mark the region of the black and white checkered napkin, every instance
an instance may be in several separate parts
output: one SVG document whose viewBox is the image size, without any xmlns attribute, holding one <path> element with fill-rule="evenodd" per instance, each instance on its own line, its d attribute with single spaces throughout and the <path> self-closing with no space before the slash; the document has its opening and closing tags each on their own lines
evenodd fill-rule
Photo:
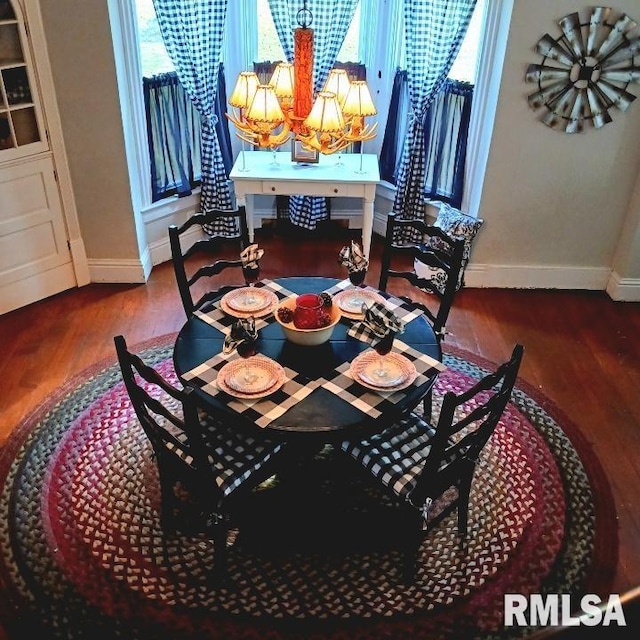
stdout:
<svg viewBox="0 0 640 640">
<path fill-rule="evenodd" d="M 398 334 L 404 332 L 404 322 L 400 320 L 394 311 L 382 303 L 374 302 L 370 307 L 365 310 L 363 320 L 355 323 L 349 330 L 348 334 L 364 342 L 374 345 L 390 333 Z"/>
<path fill-rule="evenodd" d="M 256 341 L 258 337 L 258 331 L 255 325 L 255 318 L 250 317 L 246 318 L 240 318 L 234 321 L 225 337 L 222 351 L 226 354 L 232 353 L 240 343 L 247 341 Z"/>
<path fill-rule="evenodd" d="M 363 271 L 368 268 L 369 262 L 359 244 L 352 240 L 350 245 L 345 246 L 340 250 L 338 260 L 342 265 L 346 267 L 349 272 L 354 272 Z"/>
<path fill-rule="evenodd" d="M 257 244 L 251 244 L 244 249 L 240 254 L 240 258 L 242 262 L 243 267 L 257 267 L 259 260 L 264 256 L 264 250 L 260 248 Z"/>
</svg>

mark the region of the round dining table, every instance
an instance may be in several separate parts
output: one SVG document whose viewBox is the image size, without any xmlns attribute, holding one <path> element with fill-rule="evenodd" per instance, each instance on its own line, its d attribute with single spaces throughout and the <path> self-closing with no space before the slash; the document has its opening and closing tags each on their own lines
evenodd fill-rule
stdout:
<svg viewBox="0 0 640 640">
<path fill-rule="evenodd" d="M 368 396 L 360 397 L 357 383 L 345 378 L 344 372 L 352 360 L 371 345 L 348 334 L 348 330 L 356 321 L 342 317 L 328 342 L 317 346 L 301 346 L 287 340 L 281 327 L 272 314 L 260 323 L 257 352 L 277 362 L 289 372 L 295 372 L 298 385 L 293 398 L 274 395 L 266 399 L 268 418 L 248 404 L 231 397 L 217 389 L 214 382 L 206 383 L 191 373 L 206 362 L 215 360 L 221 354 L 225 336 L 224 327 L 216 322 L 207 322 L 195 313 L 185 323 L 175 341 L 173 358 L 176 372 L 184 385 L 192 388 L 200 408 L 227 416 L 234 426 L 256 436 L 256 429 L 269 438 L 290 442 L 303 440 L 310 445 L 335 443 L 355 437 L 362 437 L 381 429 L 417 406 L 435 383 L 439 370 L 427 367 L 414 384 L 395 395 L 393 402 L 382 399 L 378 402 L 375 392 L 363 389 Z M 415 353 L 423 354 L 440 362 L 442 358 L 441 348 L 429 322 L 423 314 L 415 314 L 397 337 Z M 290 294 L 315 293 L 334 290 L 341 280 L 319 277 L 289 277 L 272 280 L 273 284 Z M 368 398 L 372 407 L 364 403 Z M 377 292 L 387 298 L 387 293 Z"/>
</svg>

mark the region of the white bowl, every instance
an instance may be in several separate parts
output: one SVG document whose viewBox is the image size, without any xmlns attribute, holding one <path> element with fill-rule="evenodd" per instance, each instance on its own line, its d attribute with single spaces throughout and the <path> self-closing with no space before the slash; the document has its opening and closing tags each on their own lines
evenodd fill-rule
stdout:
<svg viewBox="0 0 640 640">
<path fill-rule="evenodd" d="M 295 327 L 293 321 L 286 323 L 279 318 L 278 309 L 285 307 L 293 311 L 295 308 L 295 301 L 298 296 L 294 296 L 282 301 L 275 313 L 276 320 L 281 326 L 285 335 L 286 339 L 296 344 L 304 346 L 316 346 L 327 342 L 331 337 L 335 327 L 341 318 L 341 314 L 337 305 L 333 304 L 329 310 L 331 317 L 331 323 L 327 326 L 315 329 L 300 329 Z"/>
</svg>

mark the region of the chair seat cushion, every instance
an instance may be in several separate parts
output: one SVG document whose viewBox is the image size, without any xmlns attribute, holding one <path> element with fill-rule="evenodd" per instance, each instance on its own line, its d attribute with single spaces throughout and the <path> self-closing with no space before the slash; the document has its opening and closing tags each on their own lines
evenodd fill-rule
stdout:
<svg viewBox="0 0 640 640">
<path fill-rule="evenodd" d="M 209 462 L 213 466 L 216 482 L 226 498 L 263 468 L 271 459 L 275 455 L 283 449 L 283 444 L 262 439 L 258 439 L 248 436 L 240 430 L 231 428 L 217 424 L 206 433 L 210 448 Z"/>
<path fill-rule="evenodd" d="M 201 419 L 207 430 L 206 439 L 208 453 L 207 457 L 213 479 L 223 495 L 227 497 L 249 480 L 269 462 L 271 458 L 283 448 L 282 443 L 274 443 L 264 439 L 257 440 L 244 434 L 239 430 L 210 419 L 206 414 L 202 414 Z M 194 458 L 188 450 L 173 442 L 166 442 L 166 448 L 190 467 L 195 468 Z M 186 442 L 186 437 L 184 433 L 174 433 L 177 441 Z"/>
<path fill-rule="evenodd" d="M 464 240 L 464 248 L 462 266 L 457 285 L 457 290 L 463 286 L 463 278 L 465 269 L 470 257 L 472 243 L 475 237 L 483 223 L 482 219 L 470 216 L 453 207 L 447 203 L 441 202 L 439 206 L 439 211 L 433 226 L 439 228 L 452 238 Z M 446 274 L 441 270 L 427 266 L 416 260 L 414 264 L 414 270 L 419 277 L 432 280 L 441 293 L 444 293 L 444 287 L 446 283 Z M 429 238 L 426 245 L 445 252 L 449 252 L 449 246 L 437 238 Z"/>
<path fill-rule="evenodd" d="M 421 473 L 425 461 L 430 452 L 430 441 L 436 430 L 420 417 L 412 413 L 406 418 L 388 427 L 383 431 L 359 442 L 344 441 L 341 445 L 341 450 L 354 458 L 399 497 L 406 498 L 414 488 L 417 476 Z"/>
</svg>

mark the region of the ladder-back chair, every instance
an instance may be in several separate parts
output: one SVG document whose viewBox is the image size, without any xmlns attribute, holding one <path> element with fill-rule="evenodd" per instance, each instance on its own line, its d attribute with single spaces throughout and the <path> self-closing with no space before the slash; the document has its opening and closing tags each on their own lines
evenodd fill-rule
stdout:
<svg viewBox="0 0 640 640">
<path fill-rule="evenodd" d="M 249 238 L 245 207 L 239 207 L 237 211 L 217 212 L 195 214 L 180 226 L 174 225 L 169 226 L 169 234 L 172 258 L 176 280 L 182 303 L 187 317 L 191 316 L 195 310 L 201 309 L 206 303 L 233 289 L 243 285 L 241 251 L 249 245 Z M 236 237 L 208 236 L 207 225 L 227 219 L 239 231 Z M 235 270 L 238 274 L 236 284 L 229 283 L 228 273 Z"/>
<path fill-rule="evenodd" d="M 415 574 L 418 551 L 423 535 L 453 510 L 457 510 L 457 527 L 462 540 L 466 539 L 469 499 L 474 475 L 482 450 L 492 435 L 510 398 L 518 374 L 524 347 L 516 345 L 509 360 L 465 391 L 459 394 L 448 392 L 444 396 L 438 421 L 434 426 L 414 413 L 376 434 L 361 441 L 346 441 L 341 444 L 341 450 L 361 464 L 379 483 L 391 501 L 394 512 L 393 522 L 409 524 L 403 534 L 406 540 L 403 574 L 406 579 L 412 579 Z M 444 507 L 439 499 L 452 489 L 456 496 L 444 500 Z M 434 515 L 430 509 L 438 501 L 438 512 Z"/>
<path fill-rule="evenodd" d="M 160 522 L 164 535 L 165 561 L 169 564 L 167 536 L 176 533 L 187 535 L 205 534 L 214 541 L 214 567 L 217 578 L 226 575 L 226 546 L 228 529 L 234 513 L 253 488 L 268 476 L 271 463 L 283 449 L 283 445 L 248 436 L 227 422 L 224 416 L 199 412 L 191 388 L 181 389 L 174 386 L 138 356 L 129 351 L 124 337 L 120 335 L 114 338 L 118 359 L 127 391 L 138 419 L 152 447 L 152 455 L 157 466 L 161 493 Z"/>
</svg>

